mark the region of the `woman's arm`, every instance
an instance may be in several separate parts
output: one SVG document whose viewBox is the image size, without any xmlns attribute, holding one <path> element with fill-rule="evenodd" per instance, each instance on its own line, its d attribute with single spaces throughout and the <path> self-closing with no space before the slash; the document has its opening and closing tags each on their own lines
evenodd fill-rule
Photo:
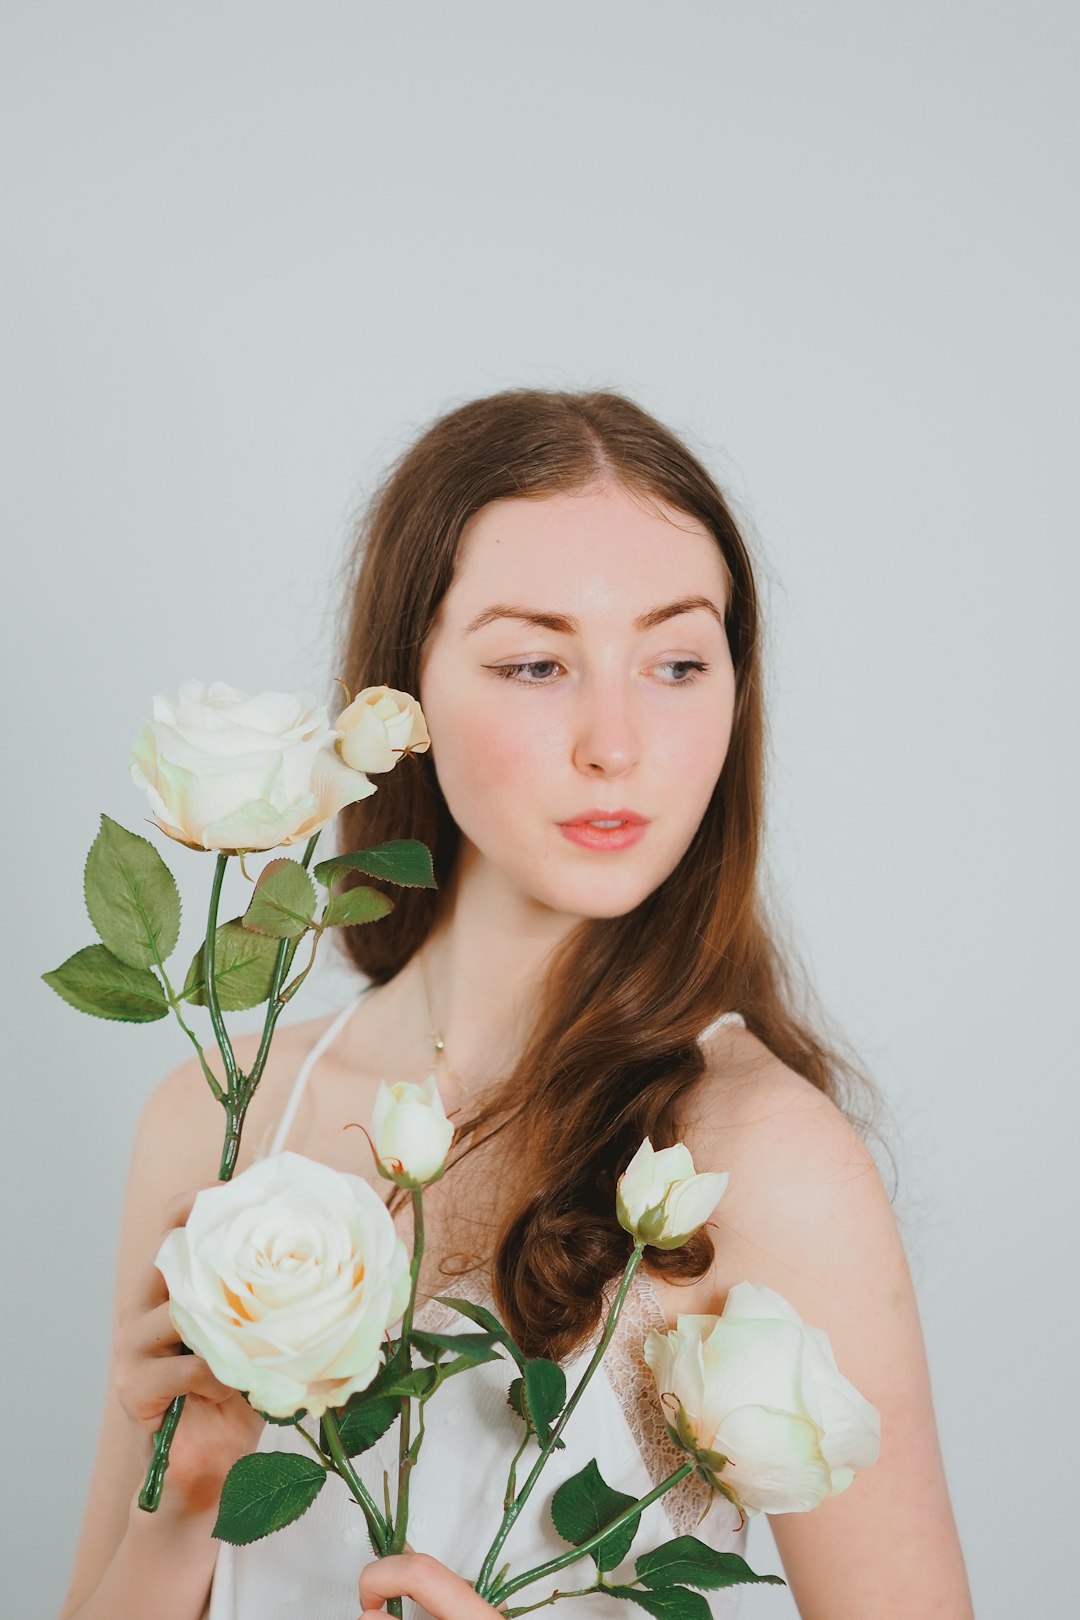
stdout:
<svg viewBox="0 0 1080 1620">
<path fill-rule="evenodd" d="M 142 1511 L 133 1500 L 125 1533 L 92 1595 L 75 1609 L 64 1609 L 65 1620 L 142 1620 L 151 1613 L 155 1620 L 190 1620 L 205 1615 L 219 1544 L 211 1538 L 216 1512 L 180 1523 Z"/>
<path fill-rule="evenodd" d="M 743 1279 L 775 1288 L 807 1322 L 827 1333 L 840 1370 L 881 1413 L 880 1458 L 843 1492 L 808 1512 L 769 1516 L 791 1591 L 804 1620 L 972 1620 L 973 1609 L 938 1442 L 927 1361 L 915 1294 L 900 1233 L 873 1157 L 845 1117 L 819 1090 L 768 1055 L 749 1082 L 744 1067 L 735 1086 L 718 1074 L 704 1087 L 694 1123 L 684 1136 L 699 1170 L 730 1170 L 730 1185 L 713 1216 L 715 1257 L 702 1310 L 721 1312 L 729 1289 Z"/>
<path fill-rule="evenodd" d="M 237 1395 L 219 1386 L 199 1357 L 179 1357 L 173 1328 L 160 1319 L 166 1315 L 164 1281 L 151 1263 L 168 1226 L 180 1218 L 174 1203 L 213 1176 L 220 1145 L 219 1110 L 211 1097 L 196 1059 L 179 1066 L 157 1084 L 144 1105 L 134 1137 L 122 1211 L 115 1267 L 113 1344 L 98 1443 L 71 1580 L 58 1620 L 141 1620 L 151 1612 L 156 1620 L 199 1620 L 209 1591 L 220 1545 L 212 1536 L 218 1495 L 201 1487 L 204 1459 L 225 1472 L 235 1457 L 255 1448 L 261 1421 Z M 160 1508 L 152 1515 L 136 1507 L 150 1452 L 150 1436 L 173 1393 L 191 1390 L 177 1434 Z M 125 1396 L 130 1406 L 134 1377 L 141 1377 L 142 1396 L 158 1416 L 137 1423 L 122 1402 L 118 1371 L 125 1372 Z M 257 1035 L 244 1035 L 234 1043 L 241 1064 L 253 1060 Z M 206 1053 L 220 1079 L 223 1064 L 215 1046 Z"/>
</svg>

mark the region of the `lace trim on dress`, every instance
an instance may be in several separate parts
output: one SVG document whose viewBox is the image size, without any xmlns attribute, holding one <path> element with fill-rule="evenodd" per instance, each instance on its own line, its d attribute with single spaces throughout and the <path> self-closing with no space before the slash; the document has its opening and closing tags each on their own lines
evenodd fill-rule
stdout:
<svg viewBox="0 0 1080 1620">
<path fill-rule="evenodd" d="M 653 1486 L 659 1484 L 687 1461 L 687 1455 L 669 1437 L 654 1377 L 643 1355 L 643 1345 L 650 1329 L 667 1330 L 666 1316 L 649 1276 L 639 1267 L 631 1281 L 616 1327 L 601 1364 L 622 1409 Z M 692 1534 L 704 1519 L 718 1493 L 695 1473 L 665 1493 L 661 1500 L 675 1535 Z M 605 1317 L 612 1304 L 619 1280 L 615 1278 L 605 1291 Z"/>
</svg>

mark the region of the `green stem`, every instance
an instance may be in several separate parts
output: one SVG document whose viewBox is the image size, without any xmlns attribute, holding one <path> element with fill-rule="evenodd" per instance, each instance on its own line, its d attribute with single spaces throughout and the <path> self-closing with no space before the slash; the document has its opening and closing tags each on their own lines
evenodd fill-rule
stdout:
<svg viewBox="0 0 1080 1620">
<path fill-rule="evenodd" d="M 327 1471 L 333 1469 L 333 1460 L 327 1456 L 313 1436 L 309 1435 L 299 1422 L 292 1426 L 305 1439 Z"/>
<path fill-rule="evenodd" d="M 517 1466 L 528 1444 L 531 1431 L 527 1425 L 520 1445 L 511 1462 L 503 1504 L 504 1512 L 512 1504 L 516 1490 L 516 1476 Z"/>
<path fill-rule="evenodd" d="M 205 1077 L 217 1100 L 223 1102 L 225 1094 L 207 1061 L 200 1042 L 194 1032 L 186 1022 L 180 1009 L 182 997 L 178 997 L 171 984 L 151 928 L 151 945 L 156 966 L 164 985 L 168 1002 L 184 1032 L 192 1043 L 198 1056 Z"/>
<path fill-rule="evenodd" d="M 163 970 L 162 975 L 164 980 L 169 1003 L 181 1027 L 191 1042 L 196 1052 L 205 1078 L 216 1099 L 224 1105 L 226 1099 L 226 1095 L 208 1063 L 201 1043 L 195 1033 L 186 1022 L 180 1009 L 181 998 L 176 995 Z"/>
<path fill-rule="evenodd" d="M 205 992 L 212 1022 L 225 1065 L 228 1087 L 225 1099 L 227 1127 L 218 1180 L 230 1180 L 239 1145 L 239 1131 L 246 1105 L 237 1114 L 237 1105 L 241 1104 L 242 1078 L 224 1025 L 213 973 L 217 918 L 223 880 L 229 856 L 220 851 L 216 859 L 209 903 L 203 965 Z M 159 1505 L 173 1436 L 187 1397 L 181 1393 L 171 1401 L 153 1438 L 152 1456 L 138 1499 L 139 1508 L 154 1513 Z"/>
<path fill-rule="evenodd" d="M 223 1019 L 214 975 L 217 920 L 221 891 L 229 855 L 220 851 L 216 859 L 211 891 L 206 939 L 204 947 L 203 970 L 205 996 L 215 1036 L 224 1062 L 227 1079 L 227 1090 L 231 1096 L 239 1093 L 243 1078 L 239 1070 Z"/>
<path fill-rule="evenodd" d="M 563 1568 L 590 1552 L 615 1531 L 633 1519 L 652 1503 L 692 1473 L 696 1465 L 691 1457 L 684 1464 L 645 1496 L 627 1508 L 617 1517 L 586 1540 L 571 1548 L 565 1553 L 517 1577 L 497 1585 L 492 1592 L 480 1592 L 492 1606 L 497 1606 L 515 1591 Z"/>
<path fill-rule="evenodd" d="M 218 1174 L 219 1181 L 224 1182 L 231 1180 L 238 1160 L 243 1124 L 251 1097 L 244 1089 L 238 1098 L 231 1092 L 225 1097 L 224 1104 L 226 1115 L 226 1128 Z"/>
<path fill-rule="evenodd" d="M 348 1486 L 365 1515 L 367 1522 L 373 1550 L 378 1557 L 386 1553 L 388 1532 L 387 1526 L 375 1503 L 356 1473 L 342 1446 L 336 1420 L 329 1407 L 323 1414 L 322 1422 L 331 1456 L 336 1470 Z"/>
<path fill-rule="evenodd" d="M 167 1408 L 161 1424 L 153 1437 L 152 1457 L 138 1499 L 138 1505 L 143 1511 L 154 1512 L 158 1507 L 167 1467 L 171 1441 L 187 1396 L 179 1395 L 172 1400 Z"/>
<path fill-rule="evenodd" d="M 586 1595 L 605 1590 L 603 1584 L 597 1581 L 587 1587 L 578 1589 L 562 1590 L 557 1589 L 547 1597 L 535 1603 L 514 1608 L 510 1608 L 500 1611 L 509 1620 L 542 1607 L 548 1606 L 562 1598 Z"/>
<path fill-rule="evenodd" d="M 403 1396 L 399 1433 L 399 1467 L 396 1508 L 393 1533 L 388 1551 L 393 1554 L 402 1553 L 406 1542 L 410 1478 L 414 1460 L 410 1452 L 411 1397 Z M 413 1253 L 410 1267 L 411 1277 L 410 1293 L 402 1323 L 401 1353 L 406 1374 L 412 1369 L 411 1334 L 417 1290 L 425 1241 L 423 1209 L 423 1189 L 413 1189 L 414 1234 Z"/>
<path fill-rule="evenodd" d="M 644 1252 L 644 1242 L 637 1242 L 634 1247 L 624 1272 L 602 1335 L 578 1385 L 551 1432 L 521 1490 L 507 1509 L 475 1583 L 475 1589 L 485 1596 L 485 1588 L 490 1580 L 499 1553 L 563 1430 L 566 1426 L 604 1354 L 615 1328 L 628 1288 Z"/>
<path fill-rule="evenodd" d="M 270 1044 L 277 1020 L 287 1002 L 278 998 L 286 970 L 285 965 L 290 941 L 286 938 L 281 941 L 277 956 L 268 999 L 267 1012 L 259 1047 L 250 1071 L 247 1084 L 252 1094 L 260 1081 L 269 1052 Z M 305 870 L 309 868 L 321 830 L 309 839 L 300 863 Z"/>
<path fill-rule="evenodd" d="M 327 931 L 321 922 L 314 922 L 309 925 L 309 931 L 313 934 L 311 952 L 307 966 L 280 992 L 280 1001 L 284 1005 L 294 996 L 310 972 L 314 964 L 319 943 L 323 935 Z"/>
</svg>

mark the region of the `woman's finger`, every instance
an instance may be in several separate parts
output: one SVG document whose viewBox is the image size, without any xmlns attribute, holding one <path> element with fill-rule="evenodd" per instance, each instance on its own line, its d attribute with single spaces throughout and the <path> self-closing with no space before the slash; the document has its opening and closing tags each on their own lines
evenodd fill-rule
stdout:
<svg viewBox="0 0 1080 1620">
<path fill-rule="evenodd" d="M 362 1570 L 359 1582 L 359 1595 L 363 1611 L 362 1620 L 384 1612 L 383 1605 L 387 1599 L 405 1596 L 412 1598 L 438 1620 L 489 1620 L 497 1611 L 476 1593 L 470 1584 L 431 1555 L 411 1552 L 375 1559 Z"/>
</svg>

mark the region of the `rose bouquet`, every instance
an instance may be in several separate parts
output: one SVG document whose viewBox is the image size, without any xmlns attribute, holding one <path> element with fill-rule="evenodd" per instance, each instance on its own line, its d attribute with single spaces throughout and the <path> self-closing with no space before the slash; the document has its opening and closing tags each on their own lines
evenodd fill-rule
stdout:
<svg viewBox="0 0 1080 1620">
<path fill-rule="evenodd" d="M 741 1557 L 685 1535 L 641 1553 L 629 1583 L 606 1578 L 630 1553 L 643 1510 L 693 1473 L 746 1514 L 805 1511 L 846 1488 L 879 1454 L 880 1415 L 839 1372 L 825 1333 L 805 1325 L 781 1295 L 746 1281 L 732 1289 L 720 1316 L 679 1315 L 675 1329 L 650 1331 L 642 1347 L 681 1465 L 639 1500 L 609 1485 L 596 1459 L 554 1489 L 548 1511 L 567 1552 L 516 1575 L 499 1555 L 605 1353 L 645 1247 L 678 1248 L 705 1222 L 728 1186 L 728 1173 L 697 1173 L 683 1143 L 656 1152 L 646 1137 L 618 1181 L 615 1214 L 634 1244 L 591 1358 L 572 1394 L 557 1362 L 525 1355 L 493 1312 L 471 1300 L 439 1296 L 471 1325 L 457 1334 L 424 1332 L 412 1325 L 424 1242 L 423 1189 L 444 1175 L 454 1135 L 432 1075 L 423 1086 L 380 1084 L 370 1128 L 377 1173 L 409 1191 L 414 1210 L 411 1258 L 383 1201 L 365 1180 L 286 1151 L 233 1176 L 245 1113 L 261 1076 L 277 1016 L 307 975 L 326 927 L 375 921 L 392 909 L 389 898 L 365 885 L 335 893 L 333 885 L 352 870 L 399 884 L 434 886 L 429 850 L 408 839 L 331 858 L 308 871 L 319 831 L 338 809 L 376 790 L 367 777 L 430 745 L 420 707 L 409 695 L 377 686 L 352 698 L 334 726 L 306 694 L 264 693 L 253 699 L 222 683 L 184 682 L 176 699 L 155 698 L 153 719 L 135 744 L 131 775 L 149 796 L 155 824 L 173 840 L 217 854 L 205 941 L 177 992 L 163 966 L 178 940 L 180 908 L 176 883 L 151 844 L 104 817 L 85 869 L 87 908 L 100 937 L 44 979 L 73 1006 L 94 1015 L 141 1023 L 176 1013 L 226 1118 L 218 1185 L 199 1192 L 185 1226 L 170 1231 L 156 1256 L 181 1341 L 272 1424 L 295 1426 L 310 1451 L 258 1451 L 237 1461 L 224 1481 L 214 1535 L 235 1545 L 254 1541 L 302 1517 L 335 1472 L 361 1508 L 376 1557 L 406 1549 L 410 1476 L 422 1453 L 425 1407 L 449 1379 L 498 1358 L 511 1364 L 507 1403 L 522 1421 L 521 1442 L 509 1465 L 502 1516 L 472 1586 L 492 1604 L 586 1556 L 596 1568 L 592 1590 L 632 1599 L 654 1614 L 709 1620 L 702 1591 L 781 1578 L 756 1575 Z M 308 839 L 302 860 L 274 859 L 262 869 L 244 914 L 218 925 L 218 907 L 226 860 L 275 847 Z M 249 1075 L 238 1070 L 222 1012 L 267 1003 L 263 1037 Z M 396 1501 L 386 1472 L 379 1505 L 352 1462 L 398 1423 Z M 183 1396 L 173 1402 L 157 1435 L 140 1506 L 155 1508 Z M 221 1087 L 180 1010 L 184 1002 L 207 1006 L 228 1077 Z M 314 937 L 308 964 L 286 984 L 296 947 L 308 932 Z M 517 1472 L 530 1445 L 537 1452 L 520 1486 Z M 328 890 L 320 916 L 316 882 Z"/>
<path fill-rule="evenodd" d="M 649 1332 L 643 1347 L 671 1437 L 686 1460 L 641 1499 L 611 1487 L 595 1458 L 556 1488 L 547 1505 L 567 1552 L 515 1575 L 498 1557 L 605 1352 L 644 1248 L 683 1245 L 710 1214 L 727 1186 L 727 1174 L 697 1173 L 685 1144 L 656 1152 L 646 1137 L 618 1182 L 616 1213 L 635 1242 L 597 1346 L 570 1398 L 561 1366 L 523 1353 L 493 1312 L 471 1300 L 438 1296 L 481 1330 L 442 1335 L 417 1331 L 411 1325 L 423 1240 L 423 1189 L 442 1175 L 453 1134 L 432 1078 L 422 1086 L 380 1084 L 370 1137 L 379 1174 L 412 1192 L 416 1238 L 411 1266 L 385 1206 L 365 1181 L 287 1152 L 254 1165 L 230 1184 L 200 1191 L 186 1225 L 167 1234 L 158 1255 L 176 1327 L 222 1382 L 241 1391 L 271 1422 L 294 1424 L 313 1454 L 263 1450 L 239 1459 L 225 1480 L 214 1535 L 238 1545 L 281 1529 L 308 1511 L 331 1473 L 339 1475 L 363 1511 L 375 1556 L 403 1551 L 408 1523 L 408 1479 L 421 1458 L 425 1408 L 449 1378 L 499 1356 L 513 1364 L 506 1400 L 522 1420 L 522 1441 L 509 1467 L 502 1517 L 472 1585 L 491 1605 L 589 1555 L 595 1566 L 594 1585 L 543 1600 L 600 1591 L 634 1600 L 653 1613 L 708 1620 L 708 1604 L 693 1590 L 781 1580 L 753 1572 L 743 1558 L 683 1534 L 638 1556 L 633 1580 L 613 1582 L 608 1574 L 629 1555 L 643 1510 L 694 1472 L 741 1513 L 805 1511 L 847 1488 L 879 1452 L 879 1415 L 838 1370 L 825 1334 L 806 1326 L 780 1294 L 744 1281 L 731 1290 L 720 1316 L 680 1315 L 675 1329 Z M 396 1511 L 384 1473 L 384 1507 L 378 1506 L 353 1462 L 400 1421 Z M 530 1442 L 538 1453 L 521 1485 L 516 1472 Z M 412 1402 L 420 1415 L 416 1439 L 410 1443 Z"/>
<path fill-rule="evenodd" d="M 178 944 L 182 906 L 176 880 L 153 844 L 104 815 L 85 867 L 84 902 L 100 941 L 80 949 L 42 979 L 68 1003 L 88 1015 L 136 1023 L 154 1022 L 173 1013 L 197 1053 L 202 1072 L 226 1119 L 218 1180 L 229 1181 L 236 1166 L 243 1122 L 263 1073 L 278 1017 L 311 970 L 319 942 L 328 928 L 374 922 L 394 909 L 389 896 L 364 884 L 334 891 L 352 870 L 398 885 L 435 887 L 430 850 L 417 840 L 401 840 L 332 857 L 309 870 L 320 831 L 344 807 L 377 791 L 369 775 L 390 771 L 402 758 L 431 746 L 421 707 L 409 694 L 378 685 L 351 696 L 334 723 L 310 694 L 267 691 L 251 696 L 225 682 L 186 680 L 175 695 L 154 696 L 151 717 L 133 744 L 129 774 L 149 799 L 152 825 L 189 849 L 216 854 L 205 937 L 177 989 L 164 965 Z M 244 857 L 305 840 L 302 859 L 274 858 L 261 869 L 244 912 L 219 925 L 218 912 L 228 859 L 235 855 L 249 883 Z M 238 1066 L 222 1014 L 266 1004 L 259 1050 L 247 1075 Z M 152 1512 L 158 1506 L 170 1442 L 186 1398 L 173 1400 L 159 1429 L 139 1505 Z M 184 1006 L 206 1006 L 226 1071 L 222 1087 L 184 1013 Z M 310 933 L 313 945 L 306 966 L 286 983 L 298 945 Z M 317 883 L 327 891 L 321 910 Z"/>
</svg>

